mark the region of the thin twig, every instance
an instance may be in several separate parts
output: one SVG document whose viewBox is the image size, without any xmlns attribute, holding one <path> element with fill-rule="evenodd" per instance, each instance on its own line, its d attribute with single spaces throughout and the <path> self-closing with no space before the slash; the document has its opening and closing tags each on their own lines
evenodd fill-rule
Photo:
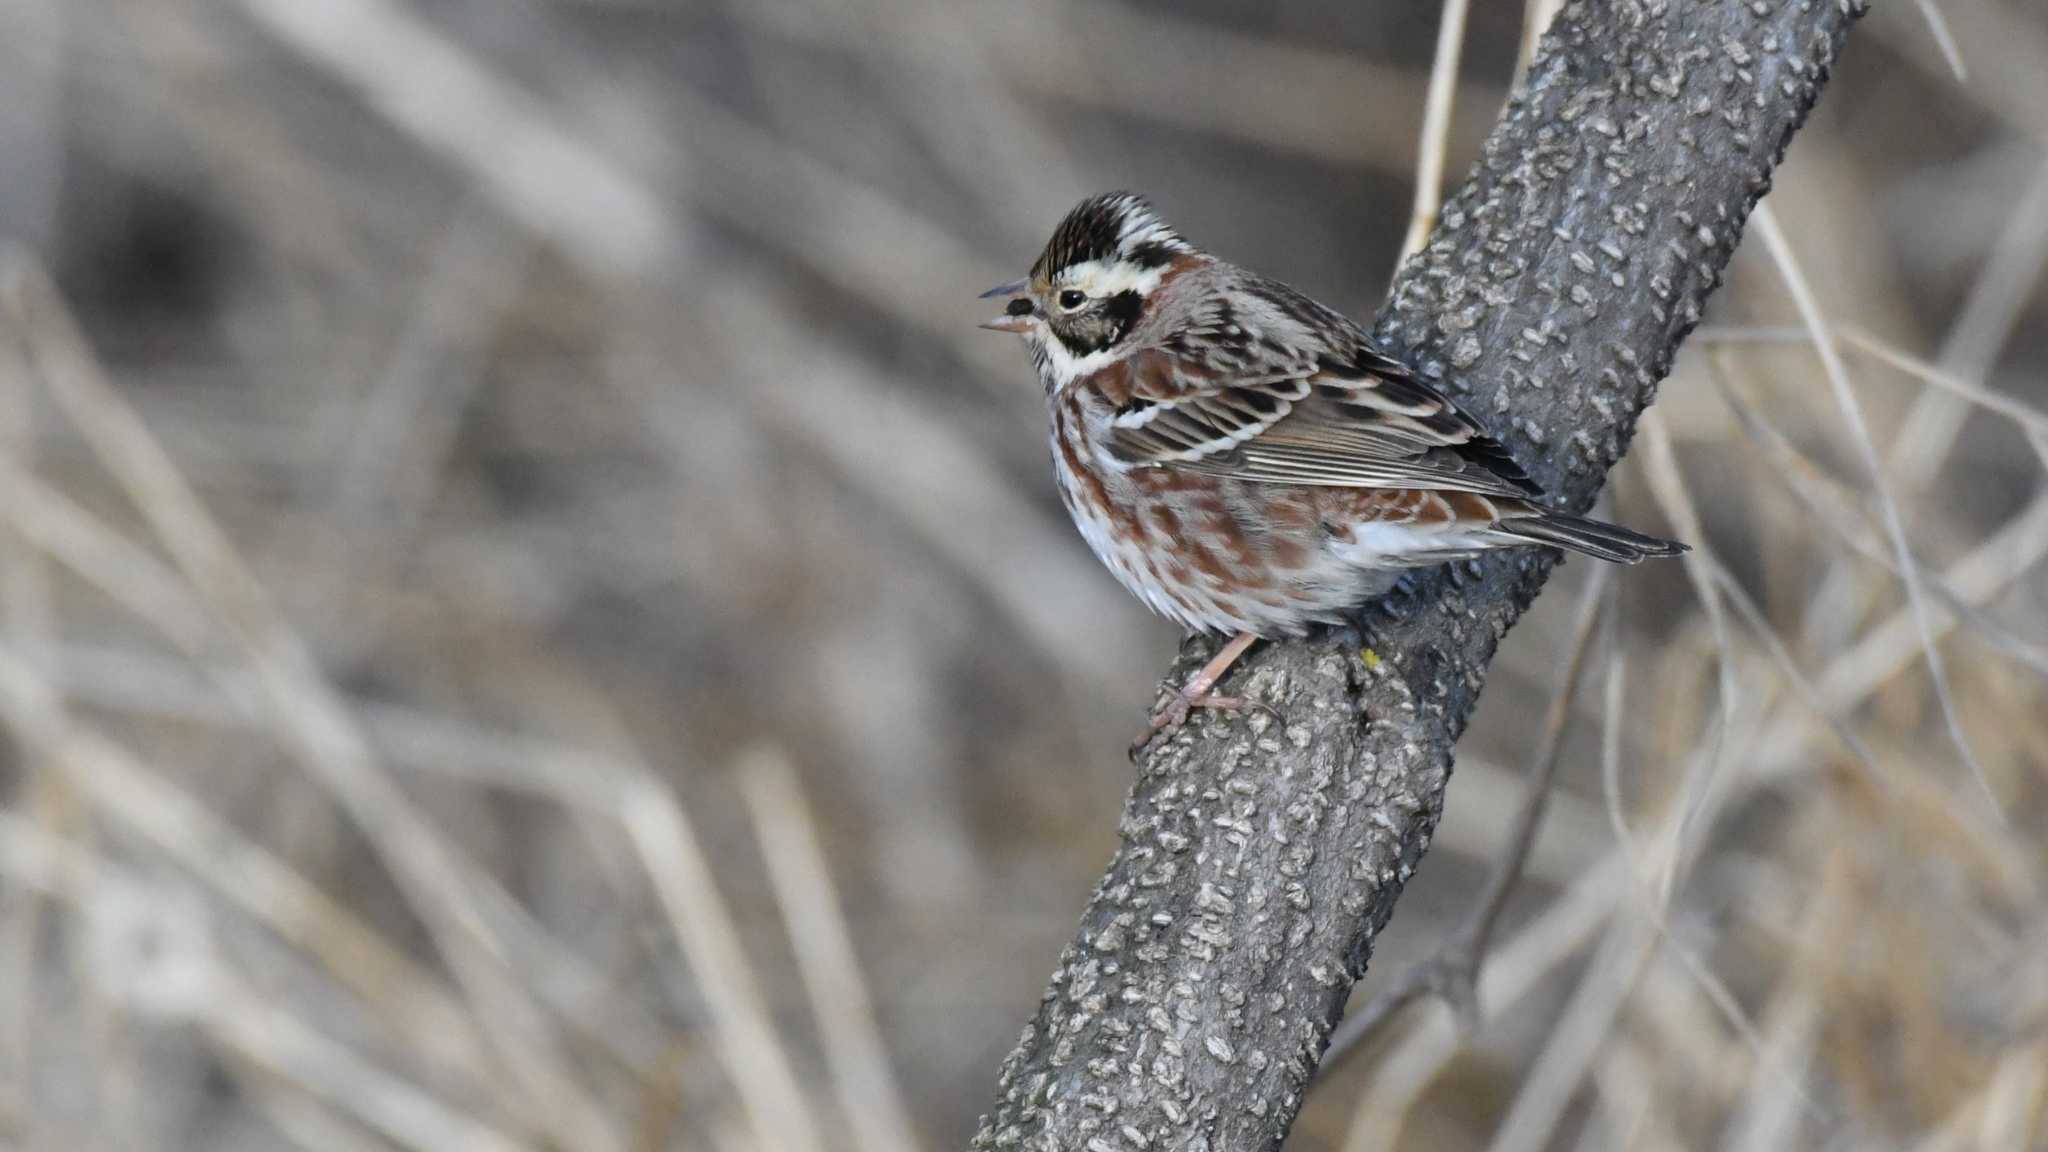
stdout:
<svg viewBox="0 0 2048 1152">
<path fill-rule="evenodd" d="M 1643 419 L 1645 474 L 1652 494 L 1692 550 L 1681 559 L 1692 587 L 1706 613 L 1716 648 L 1717 718 L 1706 753 L 1690 766 L 1680 785 L 1681 806 L 1676 832 L 1677 849 L 1664 857 L 1664 871 L 1658 876 L 1658 909 L 1653 917 L 1662 926 L 1679 874 L 1684 871 L 1694 841 L 1687 840 L 1690 823 L 1705 804 L 1728 759 L 1738 698 L 1738 689 L 1726 617 L 1710 576 L 1708 565 L 1712 554 L 1697 506 L 1687 488 L 1665 423 L 1659 412 L 1652 410 Z"/>
<path fill-rule="evenodd" d="M 1618 818 L 1615 823 L 1638 876 L 1648 875 L 1653 883 L 1639 915 L 1655 932 L 1662 951 L 1676 959 L 1688 977 L 1745 1043 L 1760 1048 L 1756 1030 L 1732 992 L 1690 944 L 1671 930 L 1670 909 L 1678 883 L 1687 872 L 1706 837 L 1690 835 L 1700 815 L 1715 804 L 1714 792 L 1733 756 L 1738 711 L 1741 707 L 1734 644 L 1713 576 L 1718 565 L 1697 506 L 1686 483 L 1662 415 L 1653 409 L 1642 420 L 1646 478 L 1654 498 L 1691 549 L 1683 559 L 1688 577 L 1706 613 L 1714 639 L 1717 682 L 1717 718 L 1704 747 L 1691 758 L 1681 776 L 1674 821 L 1665 827 L 1647 855 L 1637 850 Z"/>
<path fill-rule="evenodd" d="M 251 1000 L 210 944 L 204 918 L 187 911 L 163 913 L 179 931 L 151 934 L 156 952 L 148 963 L 161 974 L 153 991 L 137 983 L 130 995 L 157 1013 L 193 1020 L 225 1047 L 354 1114 L 402 1146 L 433 1152 L 445 1149 L 472 1149 L 481 1152 L 515 1152 L 525 1147 L 478 1119 L 463 1114 L 425 1092 L 416 1080 L 383 1073 L 283 1010 Z M 83 920 L 115 914 L 119 904 L 144 900 L 151 886 L 138 876 L 121 874 L 97 851 L 0 812 L 0 873 L 71 904 Z M 38 723 L 30 727 L 39 739 L 50 734 Z M 119 913 L 128 916 L 147 909 L 145 905 Z"/>
<path fill-rule="evenodd" d="M 1622 719 L 1625 710 L 1627 657 L 1612 643 L 1603 690 L 1601 748 L 1601 773 L 1603 804 L 1617 847 L 1639 873 L 1644 853 L 1640 840 L 1627 819 L 1621 784 L 1622 760 Z"/>
<path fill-rule="evenodd" d="M 460 1080 L 484 1063 L 484 1050 L 472 1024 L 435 978 L 417 966 L 404 952 L 266 849 L 246 838 L 193 795 L 149 769 L 118 744 L 72 722 L 36 675 L 16 654 L 0 646 L 0 719 L 17 738 L 49 757 L 99 813 L 212 887 L 230 904 L 324 966 L 367 1005 L 383 1014 L 409 1050 L 437 1075 Z"/>
<path fill-rule="evenodd" d="M 1881 527 L 1866 523 L 1866 514 L 1854 505 L 1850 495 L 1787 440 L 1782 432 L 1765 419 L 1739 388 L 1716 370 L 1721 392 L 1748 438 L 1773 458 L 1792 493 L 1819 523 L 1862 556 L 1897 576 L 1897 560 L 1883 539 Z M 1992 619 L 1986 612 L 1967 603 L 1938 575 L 1927 576 L 1926 588 L 1942 608 L 1968 626 L 1970 634 L 1984 644 L 2037 671 L 2048 674 L 2048 647 L 2016 634 L 2011 627 Z"/>
<path fill-rule="evenodd" d="M 761 748 L 742 758 L 737 770 L 767 868 L 820 1030 L 843 1110 L 860 1152 L 917 1152 L 921 1148 L 877 1025 L 868 991 L 817 835 L 816 824 L 791 766 L 776 750 Z"/>
<path fill-rule="evenodd" d="M 732 1080 L 732 1087 L 765 1147 L 792 1152 L 823 1152 L 819 1128 L 775 1030 L 754 969 L 747 956 L 696 832 L 673 791 L 643 772 L 630 780 L 617 797 L 617 813 L 670 920 L 675 939 L 700 982 Z"/>
<path fill-rule="evenodd" d="M 1494 1016 L 1521 1000 L 1575 955 L 1635 890 L 1639 864 L 1620 845 L 1496 952 L 1479 979 L 1480 1002 Z M 1410 1102 L 1439 1074 L 1461 1048 L 1461 1034 L 1447 1014 L 1421 1019 L 1378 1063 L 1353 1118 L 1346 1152 L 1366 1152 L 1395 1146 Z M 1967 601 L 1980 604 L 1999 594 L 2048 554 L 2048 496 L 2043 496 L 1943 574 Z M 1859 706 L 1915 655 L 1924 653 L 1906 610 L 1875 626 L 1815 680 L 1827 716 Z M 1780 720 L 1758 737 L 1755 769 L 1733 780 L 1719 811 L 1755 790 L 1783 781 L 1788 772 L 1803 775 L 1816 767 L 1804 751 L 1806 724 Z M 1666 809 L 1660 827 L 1642 840 L 1667 848 L 1676 824 L 1676 810 Z M 1737 716 L 1737 731 L 1758 729 L 1762 719 L 1754 705 L 1746 705 Z M 1709 827 L 1718 810 L 1709 808 L 1701 828 Z"/>
<path fill-rule="evenodd" d="M 1844 326 L 1836 331 L 1842 340 L 1883 362 L 1931 386 L 1946 390 L 2032 430 L 2048 432 L 2048 411 L 2019 398 L 1994 391 L 1981 383 L 1912 356 L 1877 336 L 1855 326 Z"/>
<path fill-rule="evenodd" d="M 11 876 L 0 887 L 0 993 L 14 1002 L 0 1031 L 0 1130 L 25 1131 L 34 1095 L 31 1089 L 37 1029 L 43 1014 L 38 992 L 42 931 L 47 905 L 46 893 Z M 44 650 L 55 642 L 49 583 L 44 561 L 17 532 L 0 530 L 0 607 L 9 644 L 19 648 Z M 0 330 L 0 464 L 10 469 L 28 466 L 35 448 L 33 397 L 28 368 L 16 340 Z M 20 757 L 20 789 L 48 831 L 54 831 L 53 790 L 61 786 L 34 757 Z"/>
<path fill-rule="evenodd" d="M 1585 873 L 1545 910 L 1496 949 L 1478 982 L 1478 1002 L 1491 1014 L 1498 1014 L 1525 998 L 1577 954 L 1620 906 L 1631 882 L 1625 860 L 1611 853 L 1601 864 Z M 1345 1145 L 1347 1152 L 1373 1152 L 1399 1146 L 1400 1126 L 1410 1103 L 1443 1069 L 1463 1045 L 1464 1034 L 1449 1013 L 1425 1014 L 1378 1060 L 1357 1107 Z"/>
<path fill-rule="evenodd" d="M 375 1065 L 291 1013 L 234 984 L 224 972 L 216 978 L 219 987 L 202 1021 L 211 1039 L 236 1056 L 315 1095 L 329 1105 L 349 1113 L 399 1147 L 424 1152 L 534 1152 L 536 1147 L 421 1092 L 418 1086 Z"/>
<path fill-rule="evenodd" d="M 1915 0 L 1931 35 L 1958 84 L 1967 84 L 1969 79 L 1968 71 L 1951 29 L 1936 0 Z"/>
<path fill-rule="evenodd" d="M 1979 607 L 2005 591 L 2048 556 L 2048 492 L 2040 492 L 2021 511 L 1945 570 L 1942 577 L 1964 603 Z M 1884 684 L 1927 653 L 1926 638 L 1908 607 L 1865 631 L 1855 642 L 1845 647 L 1814 680 L 1829 710 L 1842 713 L 1861 705 Z M 1758 771 L 1779 771 L 1801 753 L 1797 740 L 1773 729 L 1759 738 L 1762 759 Z M 1930 625 L 1937 640 L 1955 625 L 1943 618 Z"/>
<path fill-rule="evenodd" d="M 537 1126 L 551 1128 L 571 1144 L 596 1150 L 620 1146 L 596 1100 L 571 1076 L 526 989 L 510 976 L 503 945 L 477 908 L 469 879 L 447 840 L 438 834 L 382 768 L 354 719 L 342 706 L 314 659 L 155 437 L 107 379 L 48 278 L 30 263 L 0 269 L 0 299 L 20 333 L 45 386 L 151 526 L 255 678 L 289 747 L 351 813 L 430 928 L 521 1092 L 517 1097 Z"/>
<path fill-rule="evenodd" d="M 1563 0 L 1525 0 L 1524 17 L 1519 51 L 1517 61 L 1517 80 L 1525 73 L 1530 63 L 1534 59 L 1541 36 L 1562 6 Z"/>
<path fill-rule="evenodd" d="M 1428 90 L 1424 108 L 1410 222 L 1398 256 L 1401 261 L 1421 249 L 1435 225 L 1442 198 L 1443 176 L 1468 6 L 1468 0 L 1443 0 L 1438 34 Z"/>
<path fill-rule="evenodd" d="M 1558 1020 L 1551 1026 L 1542 1049 L 1530 1063 L 1530 1072 L 1506 1113 L 1497 1124 L 1487 1152 L 1540 1152 L 1549 1142 L 1596 1057 L 1614 1029 L 1623 1008 L 1652 961 L 1661 934 L 1642 918 L 1622 915 L 1610 923 L 1608 932 Z"/>
<path fill-rule="evenodd" d="M 1828 381 L 1853 443 L 1869 471 L 1916 626 L 1920 633 L 1936 695 L 1953 742 L 1991 808 L 2003 822 L 2005 814 L 1987 772 L 1971 747 L 1959 716 L 1942 657 L 1936 645 L 1918 565 L 1907 544 L 1902 518 L 1886 479 L 1885 470 L 1826 321 L 1786 237 L 1767 204 L 1759 206 L 1754 217 L 1757 232 L 1778 267 L 1804 323 L 1811 331 Z"/>
<path fill-rule="evenodd" d="M 2027 188 L 2000 231 L 1935 361 L 1946 373 L 1967 379 L 1985 379 L 2021 320 L 2034 285 L 2048 266 L 2048 159 L 2037 167 Z M 1905 416 L 1885 458 L 1897 475 L 1899 490 L 1911 494 L 1923 490 L 1938 473 L 1957 443 L 1968 408 L 1950 396 L 1933 391 L 1917 397 L 1910 412 Z"/>
</svg>

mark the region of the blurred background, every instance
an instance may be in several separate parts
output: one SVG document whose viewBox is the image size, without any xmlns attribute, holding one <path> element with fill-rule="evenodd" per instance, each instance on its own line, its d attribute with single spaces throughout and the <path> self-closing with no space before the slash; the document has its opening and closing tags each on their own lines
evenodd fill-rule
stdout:
<svg viewBox="0 0 2048 1152">
<path fill-rule="evenodd" d="M 861 1152 L 962 1147 L 1114 843 L 1125 756 L 1178 639 L 1097 568 L 1052 494 L 1039 388 L 1015 342 L 977 330 L 979 289 L 1022 272 L 1070 202 L 1109 187 L 1142 189 L 1196 242 L 1369 317 L 1391 277 L 1432 140 L 1422 115 L 1440 40 L 1439 4 L 932 0 L 0 0 L 0 1147 L 26 1149 L 690 1149 Z M 1692 560 L 1621 573 L 1578 691 L 1554 806 L 1498 933 L 1475 1032 L 1424 1007 L 1328 1070 L 1290 1142 L 1295 1149 L 2048 1148 L 2048 323 L 2048 10 L 2019 0 L 1877 5 L 1775 185 L 1776 253 L 1755 229 L 1611 488 L 1615 516 L 1701 545 Z M 1504 646 L 1450 788 L 1445 824 L 1376 956 L 1364 996 L 1455 928 L 1499 851 L 1588 567 L 1574 562 Z M 1445 179 L 1462 179 L 1515 74 L 1541 3 L 1473 5 L 1446 64 Z"/>
</svg>

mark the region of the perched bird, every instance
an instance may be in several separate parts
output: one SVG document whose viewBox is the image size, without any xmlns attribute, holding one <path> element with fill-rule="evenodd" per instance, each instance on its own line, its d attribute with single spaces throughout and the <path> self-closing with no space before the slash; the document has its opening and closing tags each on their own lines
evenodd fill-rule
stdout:
<svg viewBox="0 0 2048 1152">
<path fill-rule="evenodd" d="M 1683 545 L 1542 506 L 1542 492 L 1480 423 L 1375 342 L 1362 326 L 1286 285 L 1208 255 L 1186 241 L 1137 194 L 1113 193 L 1084 200 L 1063 219 L 1027 277 L 983 294 L 1010 298 L 1004 313 L 982 326 L 1023 337 L 1046 390 L 1059 495 L 1092 550 L 1145 604 L 1189 629 L 1236 635 L 1152 720 L 1155 733 L 1180 726 L 1192 706 L 1235 706 L 1209 689 L 1256 638 L 1299 634 L 1389 589 L 1405 571 L 1505 547 L 1549 545 L 1622 564 L 1677 554 Z"/>
</svg>

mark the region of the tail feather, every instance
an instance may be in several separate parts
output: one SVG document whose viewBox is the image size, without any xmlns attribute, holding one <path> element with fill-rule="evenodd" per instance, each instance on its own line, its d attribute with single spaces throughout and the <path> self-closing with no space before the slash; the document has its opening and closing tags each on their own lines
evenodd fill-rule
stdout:
<svg viewBox="0 0 2048 1152">
<path fill-rule="evenodd" d="M 1685 544 L 1640 533 L 1617 525 L 1563 513 L 1542 510 L 1534 515 L 1504 518 L 1495 525 L 1495 532 L 1518 539 L 1546 544 L 1612 562 L 1634 564 L 1646 559 L 1676 556 L 1689 550 Z"/>
</svg>

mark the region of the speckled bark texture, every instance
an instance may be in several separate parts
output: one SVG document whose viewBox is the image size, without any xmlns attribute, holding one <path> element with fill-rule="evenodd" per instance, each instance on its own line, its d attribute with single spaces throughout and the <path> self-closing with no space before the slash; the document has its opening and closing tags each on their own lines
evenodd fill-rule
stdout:
<svg viewBox="0 0 2048 1152">
<path fill-rule="evenodd" d="M 1284 1138 L 1349 992 L 1437 824 L 1453 753 L 1499 639 L 1541 588 L 1553 561 L 1531 550 L 1431 573 L 1365 616 L 1379 662 L 1368 668 L 1358 632 L 1342 628 L 1297 644 L 1262 645 L 1225 686 L 1273 709 L 1201 718 L 1143 762 L 1120 821 L 1121 847 L 1094 894 L 1036 1016 L 1002 1069 L 996 1108 L 972 1143 L 976 1149 L 1086 1149 L 1098 1152 L 1276 1148 Z M 1403 268 L 1378 330 L 1493 426 L 1542 484 L 1573 509 L 1590 504 L 1714 286 L 1784 147 L 1817 98 L 1862 0 L 1580 0 L 1561 14 L 1471 177 L 1448 203 L 1430 246 Z M 1176 684 L 1209 650 L 1191 640 L 1172 676 Z"/>
</svg>

